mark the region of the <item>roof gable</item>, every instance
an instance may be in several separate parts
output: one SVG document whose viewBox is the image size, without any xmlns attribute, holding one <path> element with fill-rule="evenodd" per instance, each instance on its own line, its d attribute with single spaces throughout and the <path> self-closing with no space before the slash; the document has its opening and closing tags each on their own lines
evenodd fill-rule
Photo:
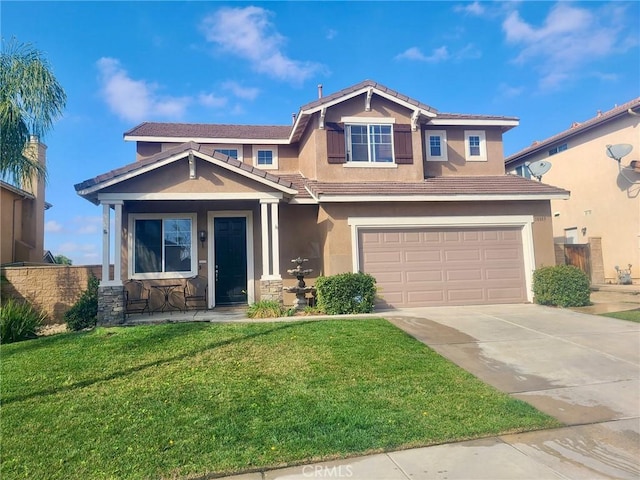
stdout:
<svg viewBox="0 0 640 480">
<path fill-rule="evenodd" d="M 188 142 L 164 151 L 140 161 L 129 164 L 75 185 L 76 193 L 97 204 L 97 196 L 100 191 L 106 188 L 131 179 L 192 155 L 255 181 L 291 195 L 298 193 L 291 182 L 215 151 L 213 146 L 204 146 L 194 142 Z"/>
</svg>

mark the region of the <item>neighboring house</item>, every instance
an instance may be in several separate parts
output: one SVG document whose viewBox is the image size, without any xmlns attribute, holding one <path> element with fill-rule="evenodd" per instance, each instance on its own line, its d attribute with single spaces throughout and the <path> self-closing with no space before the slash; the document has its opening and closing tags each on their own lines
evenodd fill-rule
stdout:
<svg viewBox="0 0 640 480">
<path fill-rule="evenodd" d="M 52 206 L 45 201 L 45 181 L 34 177 L 30 185 L 25 185 L 20 188 L 0 180 L 1 237 L 0 246 L 0 264 L 14 264 L 19 262 L 34 263 L 42 263 L 44 256 L 44 211 Z M 25 151 L 25 155 L 38 160 L 41 164 L 46 164 L 46 146 L 38 141 L 36 137 L 32 137 Z"/>
<path fill-rule="evenodd" d="M 556 244 L 591 244 L 592 283 L 616 283 L 618 279 L 615 266 L 626 270 L 631 263 L 634 283 L 640 281 L 640 170 L 634 169 L 640 156 L 640 97 L 580 123 L 575 123 L 568 129 L 543 141 L 535 142 L 529 147 L 507 158 L 505 162 L 507 171 L 530 177 L 530 172 L 526 165 L 538 161 L 551 162 L 551 169 L 542 177 L 545 183 L 561 187 L 571 192 L 571 199 L 567 201 L 552 200 L 554 238 Z M 630 144 L 634 149 L 618 163 L 607 155 L 607 145 Z"/>
<path fill-rule="evenodd" d="M 554 263 L 550 199 L 568 199 L 568 191 L 504 173 L 502 133 L 518 125 L 516 117 L 446 114 L 370 80 L 336 92 L 304 105 L 289 126 L 144 123 L 125 133 L 124 139 L 137 142 L 137 161 L 74 186 L 78 194 L 103 208 L 104 224 L 103 270 L 110 262 L 110 241 L 115 242 L 114 276 L 103 275 L 101 321 L 120 321 L 121 306 L 108 306 L 122 296 L 122 280 L 138 279 L 148 283 L 179 284 L 195 274 L 208 278 L 208 306 L 251 303 L 259 299 L 282 299 L 282 287 L 296 282 L 285 270 L 295 267 L 290 260 L 302 255 L 314 271 L 307 283 L 313 285 L 313 276 L 363 271 L 376 277 L 381 304 L 397 307 L 523 302 L 532 301 L 531 280 L 533 269 Z M 116 228 L 112 239 L 110 230 L 112 216 Z M 284 295 L 285 303 L 292 304 L 294 299 Z"/>
</svg>

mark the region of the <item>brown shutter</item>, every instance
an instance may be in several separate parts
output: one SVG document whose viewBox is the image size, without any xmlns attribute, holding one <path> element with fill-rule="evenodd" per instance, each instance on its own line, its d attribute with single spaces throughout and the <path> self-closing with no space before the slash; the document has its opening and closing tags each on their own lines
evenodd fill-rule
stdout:
<svg viewBox="0 0 640 480">
<path fill-rule="evenodd" d="M 395 160 L 396 164 L 413 164 L 412 135 L 411 126 L 407 124 L 398 124 L 393 126 L 394 136 L 394 146 Z"/>
<path fill-rule="evenodd" d="M 327 138 L 327 146 L 328 164 L 339 164 L 346 163 L 345 138 L 344 126 L 342 124 L 331 122 L 327 122 L 325 127 Z"/>
</svg>

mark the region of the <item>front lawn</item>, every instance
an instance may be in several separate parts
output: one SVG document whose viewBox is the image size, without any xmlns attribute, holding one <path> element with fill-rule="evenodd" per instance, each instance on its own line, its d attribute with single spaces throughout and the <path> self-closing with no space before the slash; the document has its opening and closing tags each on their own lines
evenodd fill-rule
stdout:
<svg viewBox="0 0 640 480">
<path fill-rule="evenodd" d="M 640 309 L 631 310 L 616 312 L 601 314 L 604 316 L 640 323 Z"/>
<path fill-rule="evenodd" d="M 489 387 L 382 319 L 232 324 L 195 323 L 101 329 L 89 332 L 65 334 L 1 346 L 1 478 L 95 479 L 104 478 L 174 478 L 178 476 L 228 473 L 379 451 L 419 446 L 496 434 L 557 426 L 558 422 L 527 405 Z"/>
</svg>

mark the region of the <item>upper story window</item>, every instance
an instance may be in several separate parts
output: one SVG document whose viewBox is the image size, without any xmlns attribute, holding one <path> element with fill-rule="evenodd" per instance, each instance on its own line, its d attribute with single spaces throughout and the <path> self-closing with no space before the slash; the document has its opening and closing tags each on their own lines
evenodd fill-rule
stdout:
<svg viewBox="0 0 640 480">
<path fill-rule="evenodd" d="M 465 131 L 465 155 L 466 161 L 487 161 L 486 142 L 485 131 Z"/>
<path fill-rule="evenodd" d="M 194 253 L 196 249 L 194 232 L 195 222 L 195 214 L 131 214 L 130 219 L 131 243 L 133 260 L 131 264 L 131 277 L 136 278 L 183 278 L 197 274 L 197 265 Z"/>
<path fill-rule="evenodd" d="M 393 146 L 393 130 L 391 124 L 345 124 L 346 136 L 347 161 L 351 162 L 394 163 Z"/>
<path fill-rule="evenodd" d="M 556 146 L 548 151 L 548 156 L 551 156 L 561 152 L 567 150 L 568 146 L 567 143 L 566 143 Z"/>
<path fill-rule="evenodd" d="M 427 161 L 447 161 L 447 142 L 446 131 L 427 130 L 425 135 L 426 149 L 426 155 Z"/>
<path fill-rule="evenodd" d="M 243 162 L 242 146 L 236 145 L 218 145 L 215 147 L 215 151 L 223 154 Z"/>
<path fill-rule="evenodd" d="M 278 153 L 277 146 L 265 146 L 253 145 L 253 165 L 258 168 L 265 169 L 278 169 Z"/>
</svg>

